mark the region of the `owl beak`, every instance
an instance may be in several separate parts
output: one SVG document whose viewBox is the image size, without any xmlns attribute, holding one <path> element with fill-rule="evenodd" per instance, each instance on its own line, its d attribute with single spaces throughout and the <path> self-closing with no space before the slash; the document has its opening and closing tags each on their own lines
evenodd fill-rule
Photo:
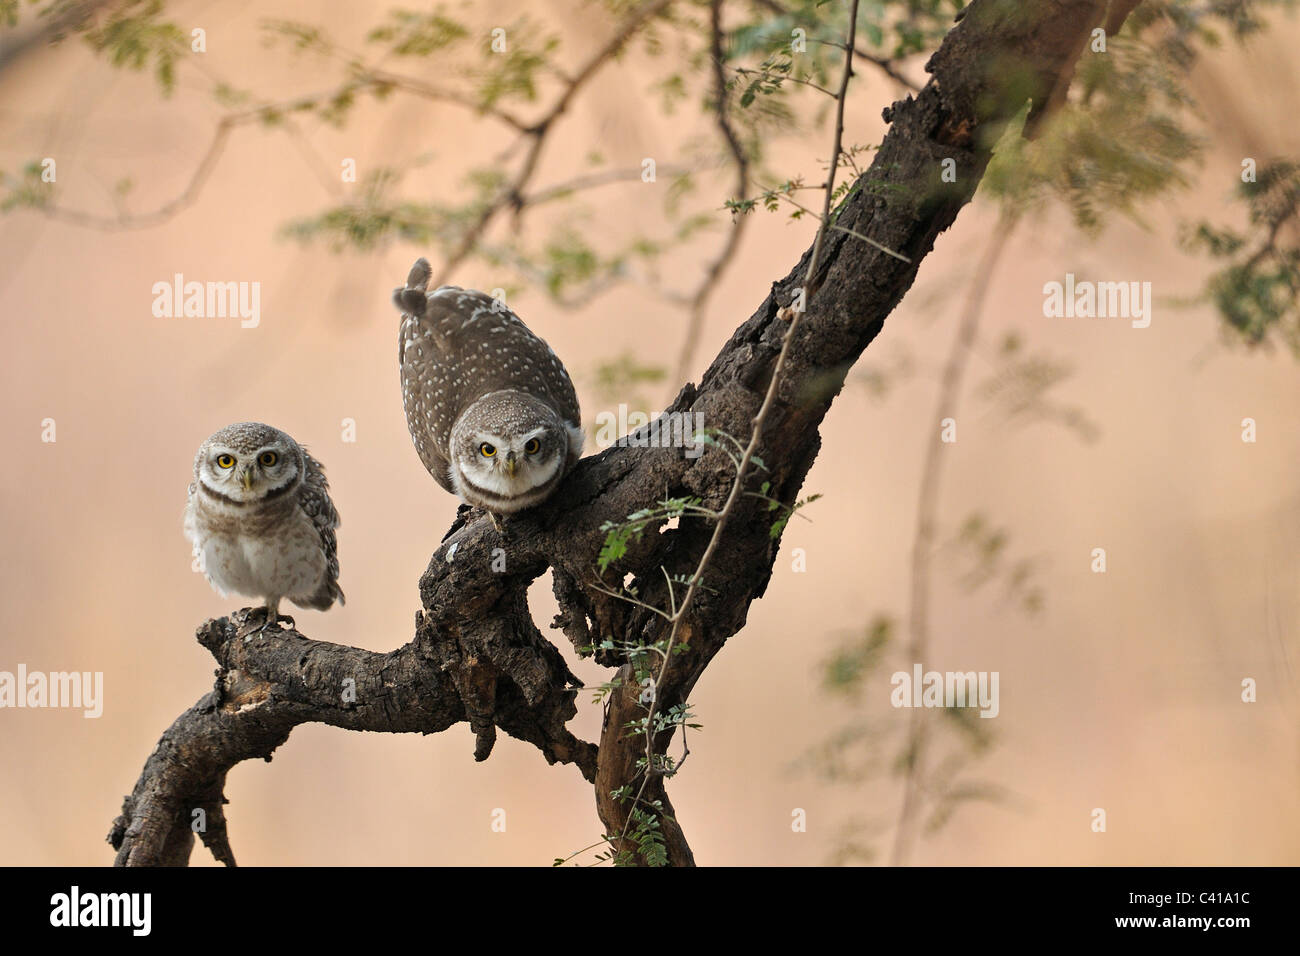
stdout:
<svg viewBox="0 0 1300 956">
<path fill-rule="evenodd" d="M 507 454 L 504 465 L 506 472 L 509 477 L 513 478 L 515 474 L 517 466 L 517 461 L 514 453 L 511 452 Z"/>
<path fill-rule="evenodd" d="M 241 480 L 245 491 L 252 491 L 252 473 L 251 469 L 247 468 L 241 472 Z"/>
</svg>

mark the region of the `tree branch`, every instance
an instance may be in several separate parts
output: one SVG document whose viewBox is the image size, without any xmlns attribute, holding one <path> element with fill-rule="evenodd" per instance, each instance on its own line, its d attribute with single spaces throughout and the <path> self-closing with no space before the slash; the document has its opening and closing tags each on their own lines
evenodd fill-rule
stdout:
<svg viewBox="0 0 1300 956">
<path fill-rule="evenodd" d="M 726 52 L 723 46 L 724 35 L 721 18 L 722 0 L 712 0 L 710 7 L 710 54 L 712 69 L 714 119 L 735 169 L 735 198 L 740 201 L 747 197 L 751 183 L 750 160 L 735 131 L 729 115 L 730 106 L 725 68 Z M 709 300 L 721 276 L 732 262 L 740 246 L 749 217 L 738 212 L 734 214 L 723 247 L 706 268 L 704 277 L 689 300 L 687 326 L 670 382 L 684 380 L 698 347 Z"/>
<path fill-rule="evenodd" d="M 522 207 L 524 190 L 529 185 L 537 167 L 546 136 L 560 116 L 567 110 L 575 95 L 608 62 L 618 55 L 637 32 L 669 6 L 673 0 L 647 0 L 627 16 L 604 46 L 589 58 L 572 78 L 568 79 L 562 92 L 542 118 L 524 130 L 524 136 L 530 140 L 527 151 L 515 175 L 483 209 L 475 220 L 466 230 L 432 283 L 433 288 L 446 284 L 459 266 L 471 253 L 494 220 L 503 210 Z"/>
<path fill-rule="evenodd" d="M 872 53 L 855 44 L 849 44 L 846 48 L 851 48 L 855 56 L 862 60 L 871 64 L 885 75 L 907 89 L 914 91 L 919 91 L 921 86 L 901 72 L 897 67 L 892 59 L 880 56 Z M 779 16 L 794 17 L 794 12 L 777 0 L 756 0 L 759 4 Z"/>
<path fill-rule="evenodd" d="M 553 497 L 538 507 L 507 518 L 500 533 L 477 512 L 463 509 L 420 580 L 421 612 L 413 642 L 387 656 L 306 640 L 296 633 L 243 642 L 240 615 L 206 624 L 199 637 L 221 663 L 218 686 L 165 733 L 110 835 L 121 863 L 181 863 L 189 856 L 193 810 L 205 809 L 214 853 L 230 862 L 220 810 L 225 773 L 240 760 L 271 754 L 297 723 L 315 719 L 361 729 L 436 732 L 464 719 L 476 733 L 476 758 L 487 758 L 497 727 L 538 747 L 549 762 L 571 762 L 596 783 L 598 809 L 609 835 L 621 833 L 626 805 L 610 799 L 611 790 L 634 779 L 643 741 L 625 736 L 622 722 L 636 714 L 639 689 L 626 680 L 611 693 L 599 750 L 566 731 L 578 683 L 532 622 L 527 603 L 527 586 L 550 567 L 560 611 L 555 623 L 583 654 L 607 640 L 653 646 L 667 636 L 663 615 L 604 593 L 591 583 L 605 528 L 667 495 L 700 498 L 702 507 L 720 512 L 731 495 L 736 468 L 730 450 L 712 445 L 694 459 L 681 447 L 641 447 L 629 442 L 582 460 Z M 655 691 L 659 709 L 682 704 L 713 657 L 744 624 L 750 604 L 766 590 L 781 537 L 773 536 L 767 498 L 792 506 L 821 445 L 818 428 L 853 365 L 914 281 L 919 264 L 976 191 L 996 139 L 1028 98 L 1038 105 L 1068 77 L 1091 29 L 1105 15 L 1105 0 L 976 0 L 926 66 L 933 78 L 922 91 L 884 111 L 891 126 L 872 163 L 834 214 L 836 229 L 819 230 L 819 240 L 725 344 L 697 387 L 686 384 L 666 413 L 699 415 L 708 428 L 746 442 L 765 459 L 766 498 L 740 493 L 721 531 L 707 518 L 683 517 L 676 528 L 650 528 L 617 565 L 620 575 L 632 574 L 639 599 L 655 608 L 674 607 L 667 576 L 688 577 L 711 547 L 728 559 L 710 566 L 677 630 L 677 648 Z M 689 864 L 693 859 L 658 775 L 645 795 L 663 802 L 658 816 L 670 863 Z M 629 666 L 619 655 L 600 650 L 595 660 L 626 675 Z M 800 290 L 807 290 L 806 308 L 796 328 L 788 319 Z M 356 701 L 342 703 L 340 684 L 349 677 L 356 681 Z M 956 182 L 943 182 L 944 159 L 954 160 Z M 508 570 L 494 567 L 494 548 L 506 549 Z M 902 253 L 904 262 L 871 243 Z M 755 418 L 767 406 L 755 436 Z"/>
</svg>

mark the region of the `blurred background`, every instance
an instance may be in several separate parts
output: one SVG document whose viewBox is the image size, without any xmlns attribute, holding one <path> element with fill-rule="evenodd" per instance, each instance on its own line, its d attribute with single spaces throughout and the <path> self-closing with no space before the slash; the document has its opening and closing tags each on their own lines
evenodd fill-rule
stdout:
<svg viewBox="0 0 1300 956">
<path fill-rule="evenodd" d="M 14 46 L 43 24 L 25 7 L 0 58 L 0 162 L 7 200 L 0 225 L 4 469 L 0 473 L 0 670 L 104 672 L 103 717 L 72 710 L 0 710 L 0 864 L 109 864 L 105 835 L 163 729 L 212 687 L 214 661 L 192 638 L 197 624 L 238 608 L 195 573 L 180 522 L 195 449 L 231 421 L 262 420 L 288 431 L 325 464 L 339 511 L 344 608 L 294 614 L 310 637 L 386 652 L 412 638 L 419 577 L 457 507 L 420 466 L 402 419 L 391 292 L 419 254 L 453 267 L 452 283 L 508 293 L 508 300 L 574 374 L 587 423 L 621 403 L 653 412 L 700 372 L 810 243 L 817 224 L 786 199 L 819 209 L 820 192 L 791 190 L 746 215 L 742 238 L 693 314 L 691 301 L 731 239 L 736 170 L 709 106 L 709 5 L 681 5 L 585 83 L 546 137 L 525 196 L 566 184 L 565 195 L 493 218 L 472 255 L 452 259 L 469 226 L 520 167 L 530 141 L 491 110 L 535 121 L 615 32 L 630 5 L 553 2 L 442 9 L 465 33 L 424 20 L 422 48 L 409 22 L 346 4 L 177 3 L 136 23 L 132 5 L 55 45 Z M 1201 104 L 1181 115 L 1189 137 L 1128 212 L 1103 205 L 1091 225 L 1043 186 L 1041 202 L 1009 166 L 943 236 L 830 412 L 805 493 L 822 495 L 788 525 L 769 590 L 696 687 L 690 759 L 669 790 L 699 863 L 745 865 L 889 862 L 906 786 L 929 800 L 903 862 L 935 864 L 1299 864 L 1300 480 L 1297 358 L 1284 339 L 1239 336 L 1203 289 L 1220 264 L 1178 239 L 1192 222 L 1249 230 L 1250 211 L 1237 195 L 1243 159 L 1296 155 L 1296 22 L 1270 9 L 1259 32 L 1199 52 L 1179 88 Z M 466 724 L 429 738 L 349 733 L 315 725 L 299 727 L 271 762 L 238 765 L 226 786 L 232 843 L 240 864 L 549 864 L 599 840 L 593 793 L 572 766 L 549 767 L 533 747 L 503 736 L 489 761 L 475 765 Z M 786 86 L 741 116 L 752 73 L 779 73 L 746 30 L 783 17 L 770 3 L 728 7 L 729 102 L 750 157 L 749 197 L 794 178 L 821 183 L 829 140 L 828 99 Z M 922 772 L 906 775 L 913 712 L 889 707 L 890 672 L 909 669 L 919 485 L 925 468 L 942 467 L 927 562 L 926 669 L 1001 673 L 998 719 L 931 727 Z M 1044 318 L 1043 285 L 1065 276 L 1153 283 L 1153 321 Z M 153 283 L 188 280 L 260 282 L 261 319 L 155 317 Z M 885 130 L 879 111 L 908 90 L 864 61 L 849 93 L 846 135 L 864 169 Z M 959 438 L 927 465 L 954 334 L 973 314 L 980 327 L 951 407 Z M 359 75 L 353 52 L 403 77 L 465 91 L 476 106 L 400 88 L 333 94 Z M 548 576 L 534 586 L 533 615 L 589 686 L 610 677 L 545 627 L 555 612 Z M 934 29 L 889 67 L 913 83 L 953 12 L 935 3 Z M 184 48 L 170 66 L 147 26 L 163 19 L 181 29 Z M 542 62 L 490 66 L 492 28 L 505 28 L 509 55 L 536 52 Z M 583 692 L 573 731 L 596 740 L 601 709 Z M 57 161 L 56 182 L 26 187 L 43 158 Z M 832 9 L 813 35 L 839 36 Z M 813 68 L 839 75 L 833 49 Z M 1257 702 L 1241 701 L 1245 678 L 1257 682 Z M 264 111 L 299 97 L 310 107 Z"/>
</svg>

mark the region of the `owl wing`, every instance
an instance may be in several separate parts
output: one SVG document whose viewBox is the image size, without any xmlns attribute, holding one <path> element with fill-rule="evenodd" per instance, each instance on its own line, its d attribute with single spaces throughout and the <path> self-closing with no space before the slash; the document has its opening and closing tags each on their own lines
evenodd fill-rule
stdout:
<svg viewBox="0 0 1300 956">
<path fill-rule="evenodd" d="M 328 607 L 336 598 L 340 604 L 345 603 L 343 593 L 338 583 L 339 571 L 336 530 L 340 525 L 340 518 L 328 492 L 328 485 L 322 465 L 304 451 L 306 473 L 298 493 L 298 505 L 312 521 L 320 537 L 321 545 L 327 559 L 327 571 L 326 578 L 310 606 Z"/>
<path fill-rule="evenodd" d="M 426 291 L 431 272 L 427 259 L 421 258 L 412 266 L 404 287 L 393 290 L 393 303 L 404 316 L 399 329 L 399 365 L 405 417 L 418 454 L 426 469 L 445 490 L 454 493 L 454 487 L 450 479 L 448 453 L 453 413 L 457 400 L 454 384 L 459 381 L 446 315 L 430 315 L 429 303 L 432 297 Z"/>
<path fill-rule="evenodd" d="M 541 376 L 550 395 L 553 405 L 567 423 L 576 426 L 581 425 L 581 413 L 575 388 L 569 375 L 560 360 L 545 342 L 539 338 L 538 340 L 545 349 L 550 361 L 541 371 Z"/>
<path fill-rule="evenodd" d="M 415 360 L 420 352 L 407 348 L 407 336 L 403 333 L 401 362 L 400 366 L 404 413 L 413 442 L 421 461 L 426 469 L 445 490 L 455 493 L 449 474 L 449 461 L 445 453 L 449 446 L 450 434 L 449 397 L 443 392 L 431 392 L 422 386 L 421 365 Z M 437 416 L 436 421 L 429 418 L 430 413 Z"/>
<path fill-rule="evenodd" d="M 462 366 L 468 361 L 479 366 L 479 375 L 454 378 L 472 386 L 472 393 L 458 396 L 458 412 L 485 392 L 499 389 L 515 389 L 541 398 L 571 424 L 580 425 L 581 416 L 575 388 L 565 368 L 553 350 L 501 301 L 483 292 L 444 285 L 428 295 L 424 318 L 439 339 L 450 343 Z"/>
<path fill-rule="evenodd" d="M 426 469 L 442 488 L 449 492 L 455 494 L 456 492 L 449 473 L 450 461 L 442 452 L 442 446 L 434 443 L 426 442 L 416 441 L 417 452 Z M 449 443 L 449 437 L 445 442 Z M 414 428 L 412 432 L 414 437 Z"/>
<path fill-rule="evenodd" d="M 187 539 L 191 542 L 194 556 L 198 556 L 201 550 L 195 510 L 197 486 L 195 481 L 188 484 L 186 504 L 183 512 L 182 525 L 183 531 Z"/>
</svg>

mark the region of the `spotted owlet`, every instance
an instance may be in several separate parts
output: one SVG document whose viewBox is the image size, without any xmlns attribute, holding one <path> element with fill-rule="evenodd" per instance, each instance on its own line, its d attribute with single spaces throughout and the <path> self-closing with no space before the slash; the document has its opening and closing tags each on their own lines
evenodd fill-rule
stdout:
<svg viewBox="0 0 1300 956">
<path fill-rule="evenodd" d="M 336 534 L 340 519 L 330 498 L 322 466 L 286 433 L 262 423 L 235 423 L 215 433 L 203 443 L 196 454 L 183 527 L 210 582 L 222 595 L 233 592 L 265 600 L 267 612 L 263 628 L 277 624 L 280 599 L 288 598 L 300 607 L 324 610 L 345 599 L 339 585 Z"/>
<path fill-rule="evenodd" d="M 536 505 L 549 496 L 580 457 L 584 437 L 576 394 L 568 373 L 554 352 L 500 301 L 480 292 L 448 285 L 426 292 L 431 270 L 426 260 L 418 259 L 404 286 L 393 291 L 394 303 L 403 314 L 399 338 L 399 359 L 405 416 L 421 462 L 442 487 L 492 514 L 512 513 Z"/>
</svg>

